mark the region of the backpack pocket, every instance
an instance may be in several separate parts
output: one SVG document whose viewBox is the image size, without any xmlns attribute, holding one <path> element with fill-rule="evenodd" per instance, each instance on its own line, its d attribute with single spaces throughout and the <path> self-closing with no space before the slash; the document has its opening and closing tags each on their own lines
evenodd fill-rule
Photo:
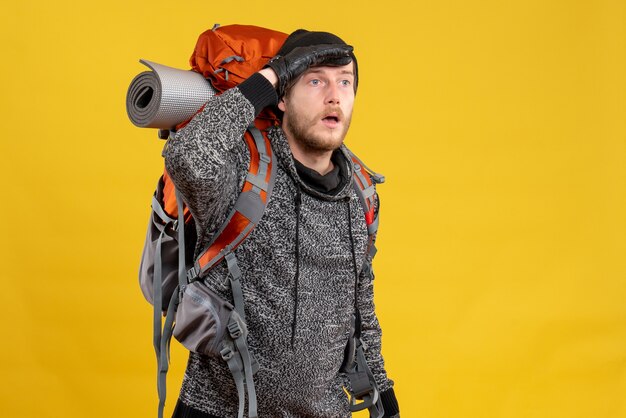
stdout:
<svg viewBox="0 0 626 418">
<path fill-rule="evenodd" d="M 141 261 L 139 272 L 139 280 L 141 289 L 144 296 L 149 303 L 154 305 L 154 288 L 155 274 L 161 274 L 161 292 L 162 298 L 161 305 L 163 310 L 166 310 L 173 293 L 178 284 L 178 259 L 179 245 L 177 239 L 177 231 L 174 227 L 174 219 L 169 218 L 164 215 L 160 216 L 157 212 L 153 210 L 151 215 Z"/>
<path fill-rule="evenodd" d="M 220 352 L 227 329 L 229 321 L 234 309 L 232 305 L 221 298 L 200 281 L 196 281 L 185 287 L 176 315 L 176 321 L 173 332 L 174 337 L 185 346 L 188 350 L 202 354 L 221 357 Z"/>
</svg>

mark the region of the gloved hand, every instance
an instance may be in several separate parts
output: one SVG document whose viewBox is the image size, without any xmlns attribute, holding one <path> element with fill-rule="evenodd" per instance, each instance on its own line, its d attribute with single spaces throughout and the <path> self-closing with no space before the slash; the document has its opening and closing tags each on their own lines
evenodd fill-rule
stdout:
<svg viewBox="0 0 626 418">
<path fill-rule="evenodd" d="M 341 66 L 349 64 L 352 60 L 350 54 L 353 50 L 353 47 L 348 45 L 335 45 L 324 44 L 302 47 L 297 47 L 284 56 L 278 55 L 271 59 L 266 66 L 272 68 L 276 74 L 278 78 L 277 92 L 279 97 L 283 96 L 286 88 L 304 72 L 309 68 L 313 66 L 325 65 L 332 66 Z"/>
</svg>

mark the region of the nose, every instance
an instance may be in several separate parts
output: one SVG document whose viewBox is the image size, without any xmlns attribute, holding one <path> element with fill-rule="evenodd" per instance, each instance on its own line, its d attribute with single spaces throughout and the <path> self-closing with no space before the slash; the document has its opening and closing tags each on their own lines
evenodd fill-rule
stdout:
<svg viewBox="0 0 626 418">
<path fill-rule="evenodd" d="M 328 83 L 326 91 L 325 104 L 328 104 L 339 105 L 340 101 L 339 89 L 337 85 L 334 83 Z"/>
</svg>

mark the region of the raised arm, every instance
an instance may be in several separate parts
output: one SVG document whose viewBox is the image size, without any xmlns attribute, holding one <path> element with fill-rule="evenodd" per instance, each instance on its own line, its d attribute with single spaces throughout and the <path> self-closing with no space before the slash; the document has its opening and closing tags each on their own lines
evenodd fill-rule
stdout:
<svg viewBox="0 0 626 418">
<path fill-rule="evenodd" d="M 242 84 L 208 101 L 189 123 L 173 135 L 168 141 L 164 150 L 165 166 L 175 185 L 182 195 L 196 221 L 198 233 L 198 244 L 204 244 L 206 235 L 218 228 L 241 188 L 249 159 L 248 151 L 242 139 L 246 129 L 264 107 L 276 103 L 277 99 L 275 89 L 271 82 L 262 74 L 255 74 Z"/>
</svg>

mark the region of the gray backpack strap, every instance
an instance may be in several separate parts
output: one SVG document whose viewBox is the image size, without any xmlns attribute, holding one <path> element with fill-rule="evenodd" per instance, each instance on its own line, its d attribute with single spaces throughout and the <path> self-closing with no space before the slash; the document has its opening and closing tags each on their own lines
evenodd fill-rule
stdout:
<svg viewBox="0 0 626 418">
<path fill-rule="evenodd" d="M 152 210 L 162 222 L 154 222 L 154 225 L 161 231 L 157 243 L 154 258 L 153 306 L 153 343 L 157 359 L 157 388 L 159 396 L 159 418 L 162 418 L 165 399 L 165 376 L 167 372 L 167 361 L 163 365 L 163 357 L 167 356 L 163 351 L 165 337 L 162 333 L 162 315 L 163 311 L 162 294 L 162 261 L 161 257 L 162 243 L 166 228 L 175 226 L 175 221 L 164 212 L 156 198 L 157 197 L 153 197 L 152 204 Z"/>
<path fill-rule="evenodd" d="M 163 310 L 162 301 L 162 262 L 161 258 L 162 244 L 166 228 L 174 224 L 174 220 L 168 217 L 162 209 L 156 198 L 157 197 L 153 197 L 152 202 L 152 210 L 160 219 L 164 223 L 153 222 L 156 228 L 161 232 L 157 240 L 156 249 L 154 257 L 154 272 L 153 293 L 152 297 L 153 301 L 153 342 L 158 362 L 160 354 L 161 328 L 162 326 L 161 319 Z"/>
<path fill-rule="evenodd" d="M 179 302 L 179 296 L 180 294 L 177 287 L 171 298 L 168 308 L 160 344 L 160 354 L 158 358 L 158 365 L 157 388 L 159 399 L 158 414 L 158 418 L 163 418 L 163 413 L 166 397 L 166 378 L 169 367 L 170 355 L 170 343 L 174 326 L 175 313 Z"/>
<path fill-rule="evenodd" d="M 247 333 L 245 330 L 245 325 L 239 317 L 237 321 L 236 310 L 231 317 L 232 320 L 228 323 L 228 328 L 230 335 L 234 342 L 243 364 L 244 376 L 244 382 L 246 387 L 248 398 L 248 414 L 249 418 L 257 418 L 257 405 L 256 392 L 253 379 L 253 367 L 252 358 L 247 345 L 246 339 Z M 243 398 L 239 398 L 240 410 L 241 411 L 243 402 Z M 243 418 L 242 414 L 239 418 Z"/>
<path fill-rule="evenodd" d="M 361 322 L 358 309 L 355 313 L 356 318 L 353 323 L 353 332 L 346 349 L 346 355 L 342 369 L 346 374 L 350 382 L 350 410 L 354 412 L 368 409 L 370 413 L 370 418 L 383 418 L 384 411 L 376 382 L 367 363 L 364 353 L 366 348 L 361 339 Z M 371 275 L 371 260 L 376 254 L 375 240 L 379 222 L 377 203 L 375 197 L 375 185 L 385 181 L 385 177 L 369 169 L 356 155 L 349 151 L 352 160 L 353 170 L 353 185 L 364 212 L 369 236 L 368 249 L 369 260 L 365 259 L 362 266 L 362 274 Z M 362 399 L 362 403 L 357 403 L 355 399 Z"/>
<path fill-rule="evenodd" d="M 178 218 L 172 223 L 173 228 L 177 230 L 178 242 L 178 277 L 179 283 L 172 295 L 168 307 L 164 325 L 161 331 L 161 317 L 162 313 L 161 304 L 161 291 L 160 272 L 161 268 L 160 249 L 160 245 L 157 244 L 157 255 L 155 258 L 155 282 L 154 286 L 155 296 L 155 347 L 157 354 L 157 367 L 158 371 L 157 382 L 157 388 L 159 400 L 158 413 L 158 418 L 163 418 L 163 414 L 166 397 L 166 378 L 169 367 L 170 355 L 170 344 L 174 325 L 175 315 L 180 298 L 180 296 L 187 284 L 187 280 L 185 260 L 184 213 L 184 203 L 181 195 L 176 189 L 176 198 L 178 213 Z M 163 215 L 167 216 L 154 198 L 153 207 L 156 201 L 156 205 Z M 158 349 L 157 346 L 157 333 L 159 334 L 158 343 Z M 159 305 L 157 310 L 157 299 Z M 158 276 L 157 269 L 159 270 Z"/>
<path fill-rule="evenodd" d="M 225 344 L 221 351 L 222 358 L 225 360 L 229 368 L 234 379 L 238 394 L 239 403 L 238 418 L 242 418 L 244 413 L 244 407 L 245 405 L 243 401 L 245 398 L 245 384 L 243 370 L 243 365 L 240 358 L 237 354 L 233 343 Z"/>
<path fill-rule="evenodd" d="M 187 284 L 186 257 L 185 248 L 185 240 L 184 231 L 185 227 L 184 212 L 184 202 L 182 196 L 177 188 L 175 191 L 178 211 L 177 227 L 178 231 L 178 245 L 179 249 L 178 256 L 178 269 L 179 291 L 183 293 L 184 288 Z"/>
<path fill-rule="evenodd" d="M 375 238 L 379 223 L 378 212 L 378 208 L 376 208 L 375 189 L 376 184 L 384 183 L 385 177 L 369 169 L 358 157 L 348 150 L 352 160 L 354 181 L 353 186 L 358 196 L 365 214 L 369 237 L 368 250 L 368 255 L 372 258 L 376 255 Z"/>
<path fill-rule="evenodd" d="M 243 295 L 240 281 L 241 273 L 235 254 L 232 252 L 225 256 L 230 276 L 230 281 L 236 315 L 232 315 L 228 325 L 229 333 L 235 344 L 236 350 L 232 347 L 229 352 L 222 352 L 222 357 L 227 361 L 237 387 L 239 395 L 239 410 L 240 414 L 239 418 L 243 418 L 244 397 L 241 396 L 245 385 L 248 401 L 248 414 L 250 418 L 255 418 L 257 415 L 257 404 L 255 387 L 253 377 L 255 371 L 253 367 L 253 359 L 248 349 L 246 338 L 247 334 L 245 330 L 245 316 Z M 244 374 L 242 377 L 241 371 L 243 367 Z"/>
<path fill-rule="evenodd" d="M 241 271 L 238 265 L 237 260 L 234 253 L 232 252 L 225 256 L 225 258 L 230 275 L 229 279 L 231 287 L 235 309 L 245 323 L 245 319 L 244 304 L 243 296 L 240 279 L 241 277 Z"/>
</svg>

